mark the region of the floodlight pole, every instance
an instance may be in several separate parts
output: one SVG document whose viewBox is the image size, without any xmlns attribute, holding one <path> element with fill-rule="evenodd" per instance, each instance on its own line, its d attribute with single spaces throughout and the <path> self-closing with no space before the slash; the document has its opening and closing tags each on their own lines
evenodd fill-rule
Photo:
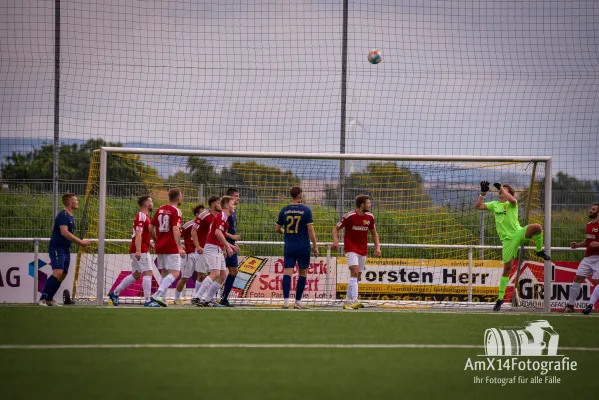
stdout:
<svg viewBox="0 0 599 400">
<path fill-rule="evenodd" d="M 552 210 L 552 158 L 546 161 L 545 168 L 545 188 L 544 205 L 545 209 L 544 218 L 544 240 L 545 250 L 548 255 L 551 256 L 551 236 L 552 228 L 551 230 Z M 544 260 L 544 303 L 543 312 L 550 312 L 551 308 L 550 306 L 552 294 L 552 261 Z"/>
</svg>

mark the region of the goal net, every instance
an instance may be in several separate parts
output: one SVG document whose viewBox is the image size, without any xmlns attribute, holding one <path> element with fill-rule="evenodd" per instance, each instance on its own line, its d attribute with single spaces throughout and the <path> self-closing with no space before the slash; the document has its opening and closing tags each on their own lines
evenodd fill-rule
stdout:
<svg viewBox="0 0 599 400">
<path fill-rule="evenodd" d="M 495 300 L 502 269 L 500 245 L 491 213 L 475 210 L 474 205 L 480 190 L 479 181 L 509 183 L 516 191 L 521 225 L 537 222 L 546 226 L 546 247 L 549 239 L 545 175 L 550 167 L 550 158 L 406 157 L 359 155 L 244 153 L 177 150 L 107 148 L 93 156 L 84 204 L 83 229 L 86 238 L 105 238 L 78 252 L 73 293 L 77 300 L 107 301 L 106 294 L 131 272 L 129 254 L 133 219 L 137 211 L 137 197 L 152 195 L 155 209 L 168 202 L 168 188 L 179 187 L 183 193 L 183 222 L 193 219 L 191 209 L 213 195 L 222 196 L 230 186 L 239 189 L 241 201 L 237 207 L 238 231 L 240 235 L 239 270 L 230 299 L 232 304 L 273 306 L 282 305 L 283 248 L 281 235 L 274 232 L 278 211 L 290 201 L 289 190 L 294 185 L 302 187 L 304 203 L 312 208 L 316 235 L 320 244 L 320 256 L 312 260 L 303 301 L 314 306 L 332 306 L 344 300 L 350 273 L 342 250 L 330 251 L 331 231 L 341 216 L 355 208 L 354 198 L 360 194 L 369 194 L 382 249 L 382 257 L 374 257 L 371 236 L 367 263 L 359 282 L 359 297 L 366 305 L 390 307 L 428 306 L 455 307 L 487 305 Z M 543 307 L 543 293 L 534 288 L 545 279 L 543 260 L 538 259 L 530 247 L 521 252 L 519 277 L 514 267 L 506 299 L 510 300 L 515 288 L 524 306 Z M 144 301 L 140 280 L 121 293 L 121 302 L 138 303 Z M 187 282 L 183 294 L 184 301 L 191 299 L 196 273 Z M 162 277 L 154 264 L 153 292 Z M 497 200 L 497 192 L 491 191 L 486 201 Z M 174 295 L 176 281 L 169 290 L 169 298 Z M 292 299 L 296 281 L 294 277 L 292 284 Z"/>
</svg>

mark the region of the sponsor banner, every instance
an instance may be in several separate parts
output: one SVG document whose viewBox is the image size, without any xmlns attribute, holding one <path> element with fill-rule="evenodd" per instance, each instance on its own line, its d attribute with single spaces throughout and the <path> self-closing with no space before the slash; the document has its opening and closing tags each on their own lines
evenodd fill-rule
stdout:
<svg viewBox="0 0 599 400">
<path fill-rule="evenodd" d="M 34 253 L 0 253 L 0 303 L 31 303 L 36 302 L 39 298 L 46 282 L 52 271 L 49 256 L 46 252 L 38 254 L 38 287 L 34 297 Z M 56 302 L 62 303 L 62 293 L 65 288 L 72 292 L 73 282 L 73 275 L 77 254 L 72 252 L 70 270 L 66 278 L 62 283 L 55 297 Z"/>
<path fill-rule="evenodd" d="M 360 297 L 364 299 L 432 301 L 466 301 L 468 297 L 468 261 L 461 260 L 425 259 L 383 259 L 369 258 L 362 274 L 359 289 Z M 500 261 L 473 261 L 472 280 L 473 301 L 493 301 L 497 295 L 499 280 L 503 267 Z M 346 258 L 339 258 L 337 272 L 337 298 L 345 298 L 349 274 Z"/>
</svg>

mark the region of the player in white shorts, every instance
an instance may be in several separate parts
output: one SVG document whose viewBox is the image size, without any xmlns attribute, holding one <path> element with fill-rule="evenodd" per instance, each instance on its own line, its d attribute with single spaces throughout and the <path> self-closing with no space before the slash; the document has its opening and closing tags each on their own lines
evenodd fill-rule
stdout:
<svg viewBox="0 0 599 400">
<path fill-rule="evenodd" d="M 346 298 L 343 307 L 345 309 L 356 309 L 364 307 L 357 301 L 358 297 L 358 281 L 360 274 L 364 269 L 366 264 L 368 233 L 370 230 L 375 246 L 374 254 L 378 257 L 381 255 L 379 239 L 375 225 L 374 216 L 370 212 L 371 202 L 368 195 L 360 195 L 355 198 L 356 205 L 356 209 L 346 214 L 332 230 L 333 242 L 331 249 L 336 250 L 339 248 L 339 231 L 345 228 L 344 246 L 344 250 L 350 273 Z"/>
<path fill-rule="evenodd" d="M 228 229 L 228 224 L 227 220 L 229 216 L 235 209 L 235 205 L 231 197 L 225 196 L 220 199 L 220 204 L 222 211 L 217 214 L 211 224 L 204 249 L 204 254 L 210 270 L 209 276 L 203 282 L 196 296 L 205 301 L 199 305 L 214 307 L 222 306 L 214 300 L 219 290 L 227 275 L 227 269 L 225 263 L 225 258 L 223 252 L 229 257 L 238 251 L 238 247 L 227 242 L 225 235 Z"/>
<path fill-rule="evenodd" d="M 181 233 L 180 229 L 182 217 L 182 211 L 176 207 L 181 205 L 183 198 L 181 190 L 177 188 L 169 189 L 169 204 L 161 206 L 153 217 L 150 226 L 150 232 L 155 239 L 155 250 L 159 267 L 168 271 L 168 275 L 163 278 L 158 289 L 151 299 L 165 308 L 167 306 L 166 299 L 166 294 L 168 289 L 175 280 L 179 277 L 181 268 L 182 260 L 186 255 L 185 249 L 180 241 L 181 237 Z"/>
<path fill-rule="evenodd" d="M 194 207 L 192 211 L 194 219 L 187 222 L 181 227 L 181 230 L 183 238 L 186 255 L 182 262 L 181 277 L 178 282 L 176 287 L 175 294 L 174 304 L 178 305 L 182 304 L 181 296 L 189 278 L 191 278 L 196 269 L 197 259 L 196 247 L 192 235 L 192 231 L 198 217 L 204 210 L 204 206 L 201 204 Z"/>
<path fill-rule="evenodd" d="M 152 210 L 153 206 L 153 202 L 151 196 L 142 196 L 137 200 L 141 210 L 136 214 L 133 225 L 133 229 L 132 242 L 129 249 L 131 262 L 132 273 L 123 279 L 114 291 L 111 291 L 108 295 L 114 306 L 119 306 L 119 294 L 143 275 L 142 286 L 145 300 L 144 307 L 161 307 L 151 300 L 151 288 L 152 276 L 151 259 L 148 251 L 152 247 L 149 229 L 150 219 L 148 215 Z"/>
<path fill-rule="evenodd" d="M 577 248 L 586 247 L 585 256 L 579 265 L 573 282 L 570 288 L 568 302 L 563 312 L 570 313 L 574 311 L 574 305 L 581 290 L 581 285 L 590 274 L 595 285 L 590 299 L 590 303 L 583 309 L 583 314 L 590 314 L 599 299 L 599 204 L 593 204 L 589 210 L 589 218 L 592 220 L 586 224 L 586 236 L 584 241 L 571 243 L 571 248 Z"/>
</svg>

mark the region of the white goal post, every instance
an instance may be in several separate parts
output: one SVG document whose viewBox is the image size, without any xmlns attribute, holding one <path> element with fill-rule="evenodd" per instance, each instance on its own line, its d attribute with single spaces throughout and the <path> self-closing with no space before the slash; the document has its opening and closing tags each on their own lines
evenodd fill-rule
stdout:
<svg viewBox="0 0 599 400">
<path fill-rule="evenodd" d="M 276 159 L 295 160 L 306 160 L 338 163 L 337 173 L 345 175 L 338 177 L 342 189 L 347 175 L 351 174 L 345 166 L 349 163 L 355 162 L 361 166 L 370 163 L 413 163 L 420 166 L 435 163 L 436 168 L 431 174 L 440 174 L 453 168 L 473 171 L 483 165 L 489 171 L 502 166 L 518 165 L 525 169 L 527 164 L 543 164 L 545 179 L 536 182 L 542 185 L 543 194 L 541 199 L 543 214 L 542 214 L 545 239 L 545 249 L 550 255 L 551 247 L 551 205 L 552 175 L 551 171 L 552 157 L 499 156 L 495 157 L 463 156 L 424 156 L 356 154 L 310 153 L 297 153 L 293 154 L 270 152 L 240 152 L 170 149 L 111 147 L 102 147 L 99 152 L 98 208 L 97 233 L 98 242 L 97 253 L 96 303 L 103 304 L 106 294 L 104 269 L 106 249 L 107 197 L 108 191 L 107 182 L 111 179 L 108 175 L 108 157 L 117 154 L 121 155 L 167 157 L 189 157 L 235 159 L 242 160 L 246 159 L 267 161 Z M 544 261 L 544 295 L 543 311 L 550 312 L 552 267 L 550 261 Z M 451 180 L 446 180 L 444 184 L 451 186 Z M 318 240 L 322 242 L 329 242 L 328 238 Z M 470 176 L 478 176 L 473 172 L 469 172 Z M 385 185 L 385 189 L 378 187 L 376 190 L 387 190 Z M 409 207 L 402 212 L 409 213 Z M 340 209 L 343 210 L 343 202 Z M 479 185 L 477 180 L 474 184 Z"/>
</svg>

